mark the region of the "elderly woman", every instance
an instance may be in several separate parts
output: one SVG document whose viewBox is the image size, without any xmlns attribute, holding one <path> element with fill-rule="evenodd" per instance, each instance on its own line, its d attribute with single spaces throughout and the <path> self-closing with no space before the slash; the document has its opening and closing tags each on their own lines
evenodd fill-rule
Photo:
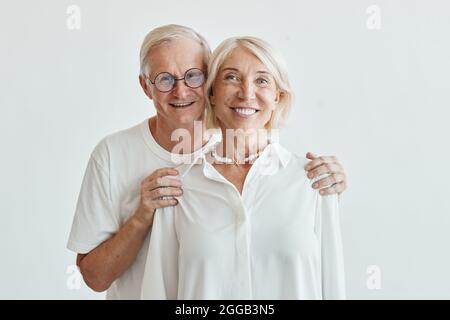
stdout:
<svg viewBox="0 0 450 320">
<path fill-rule="evenodd" d="M 210 61 L 206 86 L 208 127 L 220 129 L 222 141 L 199 155 L 193 163 L 178 167 L 179 177 L 183 183 L 183 196 L 179 197 L 177 206 L 159 209 L 155 214 L 142 289 L 142 298 L 147 299 L 337 299 L 345 297 L 342 248 L 339 224 L 337 195 L 321 197 L 302 169 L 309 160 L 285 150 L 277 141 L 276 131 L 288 114 L 292 101 L 292 95 L 285 66 L 282 60 L 272 47 L 264 41 L 253 37 L 228 38 L 215 50 Z"/>
</svg>

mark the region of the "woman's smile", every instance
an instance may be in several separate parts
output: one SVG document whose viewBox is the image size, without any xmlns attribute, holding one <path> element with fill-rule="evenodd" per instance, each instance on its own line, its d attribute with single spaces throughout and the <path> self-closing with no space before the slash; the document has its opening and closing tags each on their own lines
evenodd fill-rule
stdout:
<svg viewBox="0 0 450 320">
<path fill-rule="evenodd" d="M 245 118 L 248 118 L 254 115 L 260 110 L 252 107 L 242 107 L 236 106 L 238 107 L 231 107 L 231 108 L 237 116 Z"/>
</svg>

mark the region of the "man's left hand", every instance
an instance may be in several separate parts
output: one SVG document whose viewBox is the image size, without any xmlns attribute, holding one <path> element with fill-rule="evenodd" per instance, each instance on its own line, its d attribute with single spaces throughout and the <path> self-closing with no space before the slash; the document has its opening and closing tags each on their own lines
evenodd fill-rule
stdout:
<svg viewBox="0 0 450 320">
<path fill-rule="evenodd" d="M 315 182 L 312 187 L 315 189 L 319 189 L 320 194 L 323 195 L 340 194 L 347 189 L 347 181 L 343 166 L 339 162 L 335 156 L 317 156 L 309 151 L 306 155 L 306 157 L 311 160 L 305 167 L 308 178 L 312 179 L 325 174 L 329 175 Z"/>
</svg>

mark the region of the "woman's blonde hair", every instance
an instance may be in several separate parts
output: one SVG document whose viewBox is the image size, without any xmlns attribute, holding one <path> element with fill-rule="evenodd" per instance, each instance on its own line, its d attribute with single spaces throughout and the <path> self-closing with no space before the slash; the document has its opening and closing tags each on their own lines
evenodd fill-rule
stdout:
<svg viewBox="0 0 450 320">
<path fill-rule="evenodd" d="M 214 109 L 211 105 L 209 96 L 213 94 L 212 87 L 220 69 L 227 58 L 236 48 L 240 47 L 244 48 L 256 56 L 267 68 L 274 78 L 277 88 L 280 92 L 280 99 L 277 106 L 273 112 L 269 121 L 266 125 L 266 129 L 273 129 L 281 127 L 285 122 L 294 98 L 289 82 L 286 64 L 281 56 L 270 44 L 263 40 L 255 37 L 246 36 L 244 37 L 234 37 L 224 40 L 213 52 L 208 67 L 208 78 L 205 85 L 206 115 L 206 124 L 207 128 L 216 128 L 219 126 Z"/>
<path fill-rule="evenodd" d="M 211 50 L 205 38 L 194 30 L 188 27 L 174 24 L 169 24 L 154 29 L 147 34 L 141 46 L 140 53 L 140 74 L 147 77 L 150 72 L 150 67 L 148 59 L 152 49 L 165 42 L 169 42 L 178 39 L 191 39 L 198 42 L 203 47 L 203 61 L 206 67 L 207 66 L 211 55 Z"/>
</svg>

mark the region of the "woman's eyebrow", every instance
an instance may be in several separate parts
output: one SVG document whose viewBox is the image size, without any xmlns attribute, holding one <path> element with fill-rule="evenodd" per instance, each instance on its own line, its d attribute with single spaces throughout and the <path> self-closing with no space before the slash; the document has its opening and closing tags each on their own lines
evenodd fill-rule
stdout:
<svg viewBox="0 0 450 320">
<path fill-rule="evenodd" d="M 239 72 L 239 70 L 235 68 L 228 67 L 223 69 L 222 68 L 222 72 L 227 71 L 235 71 Z"/>
<path fill-rule="evenodd" d="M 229 67 L 222 69 L 222 72 L 229 71 L 234 71 L 239 72 L 239 70 L 235 68 Z M 271 73 L 267 71 L 262 70 L 260 71 L 255 72 L 257 73 L 261 73 L 269 75 L 271 75 Z"/>
</svg>

